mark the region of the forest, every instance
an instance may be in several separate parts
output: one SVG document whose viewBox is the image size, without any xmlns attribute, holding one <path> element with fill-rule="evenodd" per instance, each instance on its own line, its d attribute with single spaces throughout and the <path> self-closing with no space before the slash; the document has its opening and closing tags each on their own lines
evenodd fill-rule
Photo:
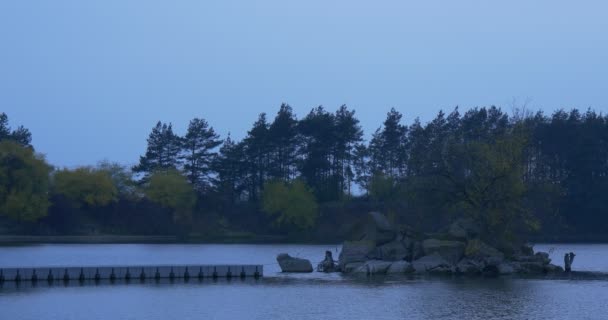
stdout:
<svg viewBox="0 0 608 320">
<path fill-rule="evenodd" d="M 354 110 L 342 105 L 334 113 L 318 106 L 300 119 L 288 104 L 282 104 L 273 118 L 261 113 L 242 140 L 221 137 L 205 119 L 191 119 L 184 136 L 174 133 L 172 124 L 160 121 L 151 129 L 145 151 L 133 168 L 105 160 L 93 166 L 71 168 L 53 167 L 32 144 L 32 134 L 23 125 L 12 129 L 7 114 L 0 113 L 0 234 L 41 235 L 170 235 L 205 241 L 274 239 L 278 241 L 338 241 L 351 230 L 360 216 L 375 210 L 386 213 L 394 222 L 431 233 L 457 217 L 470 217 L 481 223 L 488 234 L 506 239 L 521 235 L 543 239 L 588 241 L 601 239 L 608 229 L 608 138 L 608 117 L 592 110 L 557 110 L 550 115 L 518 109 L 509 114 L 496 107 L 473 108 L 462 113 L 456 108 L 447 114 L 440 110 L 432 121 L 424 123 L 417 119 L 406 124 L 400 111 L 391 108 L 383 122 L 367 141 Z"/>
</svg>

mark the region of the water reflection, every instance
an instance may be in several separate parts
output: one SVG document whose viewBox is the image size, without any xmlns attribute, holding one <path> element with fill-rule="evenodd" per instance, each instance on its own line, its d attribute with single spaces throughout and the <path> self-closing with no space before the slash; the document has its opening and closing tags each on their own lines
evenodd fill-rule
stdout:
<svg viewBox="0 0 608 320">
<path fill-rule="evenodd" d="M 327 274 L 286 275 L 278 273 L 278 267 L 268 264 L 264 279 L 206 279 L 199 281 L 193 278 L 188 281 L 163 279 L 157 282 L 153 279 L 109 282 L 56 281 L 49 285 L 46 281 L 13 283 L 5 282 L 0 289 L 0 307 L 2 319 L 202 319 L 485 319 L 603 319 L 608 312 L 608 281 L 554 280 L 516 278 L 412 277 L 356 277 Z M 321 259 L 326 246 L 296 246 L 154 245 L 44 246 L 0 248 L 0 265 L 7 265 L 7 259 L 18 259 L 34 265 L 57 264 L 64 262 L 92 264 L 110 260 L 121 264 L 164 263 L 168 260 L 176 263 L 261 263 L 273 259 L 278 252 L 293 252 L 312 260 Z M 583 256 L 598 253 L 586 248 L 579 249 Z M 585 267 L 586 259 L 577 260 L 579 267 Z"/>
</svg>

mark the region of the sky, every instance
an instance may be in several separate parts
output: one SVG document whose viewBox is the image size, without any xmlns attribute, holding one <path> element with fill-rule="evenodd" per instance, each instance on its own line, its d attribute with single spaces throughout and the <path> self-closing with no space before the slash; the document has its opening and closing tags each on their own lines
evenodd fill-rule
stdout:
<svg viewBox="0 0 608 320">
<path fill-rule="evenodd" d="M 233 0 L 1 0 L 0 5 L 0 112 L 6 112 L 13 126 L 24 125 L 33 133 L 33 146 L 55 166 L 93 165 L 103 159 L 134 165 L 145 151 L 147 135 L 157 121 L 172 122 L 177 133 L 183 134 L 191 118 L 205 118 L 224 138 L 229 131 L 234 138 L 241 139 L 261 112 L 267 112 L 271 120 L 282 102 L 289 103 L 300 118 L 320 104 L 332 112 L 344 103 L 354 110 L 368 136 L 379 126 L 392 106 L 404 114 L 405 124 L 418 117 L 424 122 L 430 120 L 438 111 L 495 105 L 508 111 L 521 106 L 550 113 L 559 108 L 581 108 L 608 113 L 608 1 L 517 0 L 503 1 L 474 0 L 374 1 L 343 0 L 269 1 Z"/>
</svg>

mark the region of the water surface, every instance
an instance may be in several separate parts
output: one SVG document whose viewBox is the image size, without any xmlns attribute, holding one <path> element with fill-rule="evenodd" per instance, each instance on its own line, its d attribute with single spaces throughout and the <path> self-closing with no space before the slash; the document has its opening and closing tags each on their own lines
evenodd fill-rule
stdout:
<svg viewBox="0 0 608 320">
<path fill-rule="evenodd" d="M 13 266 L 113 265 L 211 263 L 253 263 L 265 265 L 265 277 L 261 279 L 205 281 L 145 283 L 85 285 L 81 286 L 76 283 L 52 285 L 23 283 L 18 286 L 7 282 L 0 290 L 0 319 L 261 319 L 518 319 L 605 319 L 608 312 L 608 281 L 596 280 L 554 280 L 511 278 L 485 279 L 455 278 L 356 278 L 316 273 L 301 275 L 281 274 L 274 259 L 277 253 L 284 252 L 310 259 L 315 263 L 322 259 L 325 250 L 340 250 L 336 245 L 206 245 L 160 244 L 104 245 L 36 245 L 0 247 L 0 267 Z M 534 248 L 549 251 L 557 264 L 561 263 L 565 252 L 574 251 L 577 255 L 574 265 L 576 270 L 608 271 L 608 245 L 558 245 L 542 244 Z"/>
</svg>

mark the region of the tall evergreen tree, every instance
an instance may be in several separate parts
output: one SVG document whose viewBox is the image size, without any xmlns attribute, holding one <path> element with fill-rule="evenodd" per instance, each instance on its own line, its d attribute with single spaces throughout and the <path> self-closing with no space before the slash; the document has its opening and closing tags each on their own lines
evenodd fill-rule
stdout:
<svg viewBox="0 0 608 320">
<path fill-rule="evenodd" d="M 298 141 L 297 120 L 290 105 L 282 104 L 274 120 L 270 125 L 268 131 L 268 136 L 270 152 L 269 167 L 269 176 L 274 179 L 278 179 L 285 182 L 294 177 L 296 168 Z"/>
<path fill-rule="evenodd" d="M 30 131 L 22 126 L 17 127 L 14 131 L 10 129 L 8 117 L 3 111 L 0 115 L 0 141 L 5 140 L 11 140 L 16 142 L 24 146 L 31 146 L 31 135 Z"/>
<path fill-rule="evenodd" d="M 342 105 L 335 113 L 335 143 L 333 155 L 334 168 L 334 172 L 337 177 L 341 193 L 345 191 L 350 194 L 351 190 L 351 184 L 355 176 L 355 171 L 354 166 L 356 146 L 362 141 L 363 133 L 359 121 L 355 116 L 355 110 L 349 111 L 346 105 Z"/>
<path fill-rule="evenodd" d="M 186 135 L 182 138 L 183 153 L 181 156 L 184 162 L 184 169 L 190 182 L 199 190 L 203 190 L 209 187 L 211 178 L 209 175 L 211 171 L 211 165 L 217 155 L 216 149 L 222 142 L 211 126 L 203 119 L 196 118 L 190 121 Z"/>
<path fill-rule="evenodd" d="M 303 119 L 299 122 L 299 130 L 302 136 L 302 141 L 300 171 L 307 185 L 311 187 L 320 201 L 336 200 L 339 196 L 339 185 L 335 175 L 333 173 L 333 164 L 332 157 L 334 152 L 335 140 L 335 116 L 331 113 L 327 112 L 322 106 L 315 108 Z"/>
<path fill-rule="evenodd" d="M 258 120 L 253 125 L 252 129 L 248 131 L 248 135 L 243 141 L 244 145 L 245 167 L 247 174 L 246 182 L 250 201 L 259 199 L 260 192 L 263 190 L 264 183 L 268 180 L 269 174 L 270 152 L 269 133 L 269 125 L 266 119 L 266 113 L 259 114 Z"/>
<path fill-rule="evenodd" d="M 373 136 L 369 146 L 370 152 L 372 171 L 376 172 L 380 172 L 391 178 L 401 178 L 405 175 L 407 168 L 407 127 L 401 124 L 402 114 L 392 108 L 383 124 L 382 128 L 377 129 Z"/>
<path fill-rule="evenodd" d="M 173 132 L 172 125 L 163 123 L 159 121 L 152 130 L 147 140 L 148 144 L 145 155 L 140 157 L 139 164 L 133 167 L 133 171 L 137 173 L 144 173 L 144 181 L 153 173 L 157 171 L 165 171 L 178 168 L 179 166 L 179 155 L 181 148 L 181 139 Z"/>
<path fill-rule="evenodd" d="M 231 139 L 230 133 L 223 143 L 213 165 L 213 170 L 218 174 L 215 182 L 218 192 L 231 203 L 232 203 L 239 199 L 242 193 L 247 186 L 245 184 L 246 181 L 247 167 L 245 166 L 244 143 L 236 143 Z"/>
</svg>

